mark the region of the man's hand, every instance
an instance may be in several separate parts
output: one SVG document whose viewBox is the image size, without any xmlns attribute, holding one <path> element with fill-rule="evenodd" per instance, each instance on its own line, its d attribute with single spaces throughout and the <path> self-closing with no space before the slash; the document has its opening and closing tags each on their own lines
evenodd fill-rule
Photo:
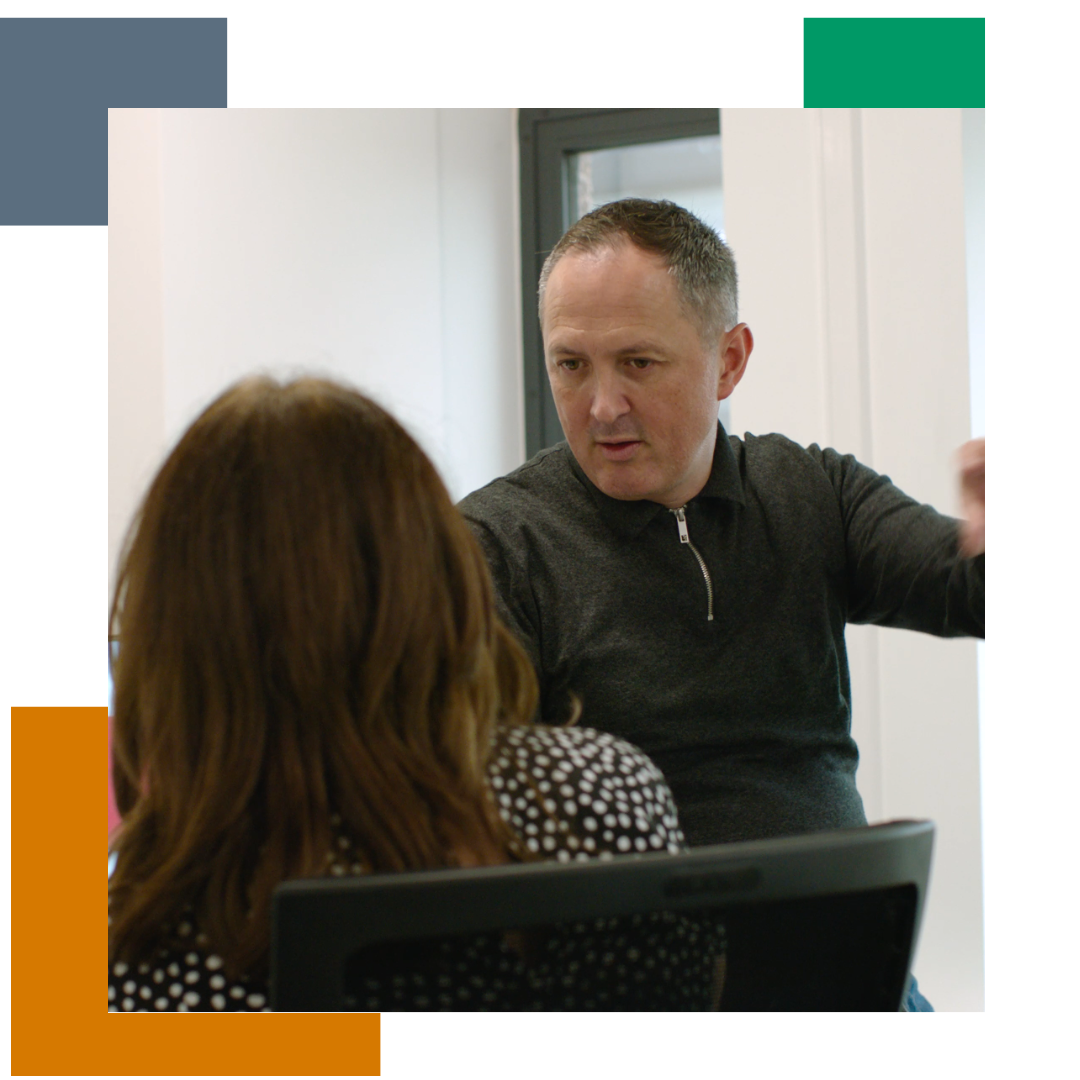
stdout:
<svg viewBox="0 0 1080 1080">
<path fill-rule="evenodd" d="M 960 531 L 960 549 L 962 554 L 970 558 L 985 552 L 985 439 L 980 438 L 970 441 L 960 448 L 957 456 L 960 474 L 961 509 L 964 517 Z"/>
</svg>

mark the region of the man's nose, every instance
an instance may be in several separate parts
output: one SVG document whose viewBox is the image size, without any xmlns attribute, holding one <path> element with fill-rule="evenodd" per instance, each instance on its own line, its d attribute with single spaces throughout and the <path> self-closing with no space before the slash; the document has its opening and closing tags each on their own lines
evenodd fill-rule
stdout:
<svg viewBox="0 0 1080 1080">
<path fill-rule="evenodd" d="M 600 424 L 611 424 L 630 411 L 630 404 L 617 377 L 612 375 L 600 374 L 595 383 L 591 412 L 593 419 Z"/>
</svg>

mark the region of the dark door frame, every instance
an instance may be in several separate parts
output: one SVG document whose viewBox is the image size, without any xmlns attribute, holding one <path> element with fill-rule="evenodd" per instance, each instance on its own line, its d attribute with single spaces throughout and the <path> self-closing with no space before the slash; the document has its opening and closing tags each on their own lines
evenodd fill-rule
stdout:
<svg viewBox="0 0 1080 1080">
<path fill-rule="evenodd" d="M 563 436 L 546 376 L 536 298 L 539 275 L 545 258 L 571 222 L 570 209 L 574 195 L 566 167 L 567 157 L 573 153 L 675 139 L 718 135 L 720 128 L 720 109 L 520 109 L 518 116 L 520 167 L 520 197 L 526 457 L 562 440 Z"/>
</svg>

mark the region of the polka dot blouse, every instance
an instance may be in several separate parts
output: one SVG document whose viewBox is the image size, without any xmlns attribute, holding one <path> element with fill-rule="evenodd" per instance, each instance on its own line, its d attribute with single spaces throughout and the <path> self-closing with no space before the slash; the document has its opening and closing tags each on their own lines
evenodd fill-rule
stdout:
<svg viewBox="0 0 1080 1080">
<path fill-rule="evenodd" d="M 672 798 L 662 774 L 645 754 L 624 740 L 586 728 L 514 727 L 501 733 L 489 767 L 490 782 L 500 812 L 534 853 L 561 861 L 611 858 L 615 854 L 685 850 L 685 845 Z"/>
<path fill-rule="evenodd" d="M 702 930 L 683 918 L 671 927 L 671 914 L 582 923 L 529 946 L 540 955 L 527 956 L 500 934 L 442 943 L 445 963 L 426 985 L 422 976 L 361 980 L 355 1007 L 373 1009 L 434 1008 L 526 1008 L 551 1007 L 549 979 L 566 965 L 567 950 L 579 952 L 582 975 L 570 989 L 564 1008 L 632 1007 L 631 998 L 645 987 L 669 980 L 674 994 L 687 993 L 684 977 L 693 966 L 714 964 L 723 952 L 722 929 Z M 647 756 L 626 741 L 588 729 L 521 726 L 499 732 L 488 768 L 492 794 L 501 813 L 532 853 L 563 862 L 686 849 L 674 804 L 662 774 Z M 108 1005 L 110 1011 L 268 1011 L 268 992 L 265 982 L 226 979 L 220 957 L 189 916 L 180 922 L 170 943 L 161 947 L 152 962 L 132 966 L 116 962 L 109 970 Z M 339 876 L 363 871 L 350 856 L 349 839 L 339 836 L 337 849 L 328 856 L 328 872 Z M 591 963 L 599 955 L 606 963 Z"/>
</svg>

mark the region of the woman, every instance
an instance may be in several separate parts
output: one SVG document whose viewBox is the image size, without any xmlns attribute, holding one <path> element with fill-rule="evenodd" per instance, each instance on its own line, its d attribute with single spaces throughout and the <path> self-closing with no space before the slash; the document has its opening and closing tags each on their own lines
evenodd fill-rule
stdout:
<svg viewBox="0 0 1080 1080">
<path fill-rule="evenodd" d="M 330 382 L 306 378 L 286 385 L 260 377 L 239 383 L 211 404 L 179 441 L 148 491 L 121 559 L 110 620 L 117 651 L 114 665 L 113 770 L 122 825 L 111 844 L 118 861 L 109 883 L 109 1008 L 120 1010 L 249 1010 L 266 1008 L 271 894 L 282 880 L 323 875 L 482 865 L 540 857 L 565 859 L 683 848 L 675 811 L 663 778 L 645 756 L 624 742 L 583 729 L 532 727 L 538 689 L 527 657 L 496 618 L 484 559 L 429 460 L 394 418 L 362 395 Z"/>
</svg>

